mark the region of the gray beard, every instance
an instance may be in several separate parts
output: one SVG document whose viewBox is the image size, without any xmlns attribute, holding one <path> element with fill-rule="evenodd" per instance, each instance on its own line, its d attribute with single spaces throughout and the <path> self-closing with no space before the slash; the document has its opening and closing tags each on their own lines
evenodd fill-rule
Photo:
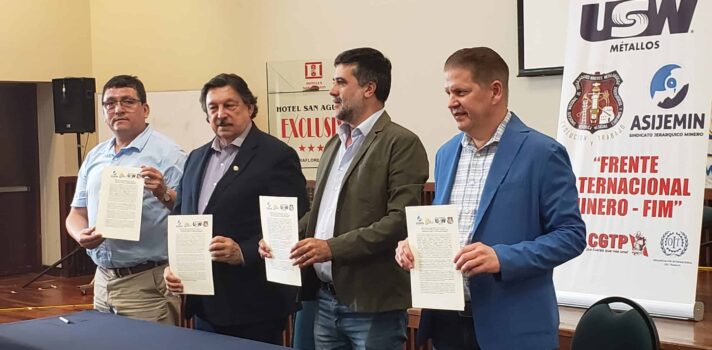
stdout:
<svg viewBox="0 0 712 350">
<path fill-rule="evenodd" d="M 344 122 L 349 123 L 353 121 L 354 117 L 353 109 L 349 108 L 344 108 L 342 107 L 335 117 L 337 119 Z"/>
</svg>

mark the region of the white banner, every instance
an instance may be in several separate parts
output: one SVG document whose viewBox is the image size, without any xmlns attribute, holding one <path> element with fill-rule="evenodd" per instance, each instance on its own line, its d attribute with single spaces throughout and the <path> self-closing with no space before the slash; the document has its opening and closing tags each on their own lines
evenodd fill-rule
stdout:
<svg viewBox="0 0 712 350">
<path fill-rule="evenodd" d="M 340 123 L 334 116 L 335 107 L 329 94 L 334 70 L 332 61 L 322 60 L 308 60 L 306 61 L 284 61 L 267 63 L 268 86 L 269 124 L 270 133 L 288 144 L 295 149 L 300 157 L 302 168 L 316 168 L 326 143 L 336 132 L 336 128 Z"/>
<path fill-rule="evenodd" d="M 586 307 L 600 298 L 615 295 L 634 299 L 653 314 L 687 318 L 692 318 L 696 287 L 705 176 L 701 169 L 705 168 L 712 92 L 710 58 L 712 43 L 712 1 L 682 0 L 647 0 L 611 1 L 572 0 L 570 4 L 568 34 L 558 131 L 558 139 L 568 150 L 577 179 L 580 209 L 587 226 L 587 247 L 583 255 L 555 269 L 555 281 L 559 303 Z"/>
</svg>

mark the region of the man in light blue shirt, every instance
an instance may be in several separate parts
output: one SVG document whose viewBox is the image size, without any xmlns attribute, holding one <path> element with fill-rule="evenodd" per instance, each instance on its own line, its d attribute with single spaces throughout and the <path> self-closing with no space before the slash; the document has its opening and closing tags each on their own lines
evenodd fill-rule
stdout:
<svg viewBox="0 0 712 350">
<path fill-rule="evenodd" d="M 163 270 L 167 262 L 166 220 L 175 199 L 174 188 L 180 180 L 186 155 L 176 143 L 151 128 L 146 122 L 150 109 L 146 101 L 145 88 L 139 79 L 133 76 L 121 75 L 108 80 L 103 89 L 103 102 L 104 119 L 114 135 L 112 139 L 101 143 L 91 150 L 79 171 L 76 190 L 66 222 L 67 231 L 88 253 L 98 266 L 94 281 L 94 308 L 103 312 L 111 312 L 135 318 L 170 324 L 179 324 L 179 300 L 167 292 L 162 276 Z M 145 184 L 139 241 L 105 239 L 95 230 L 102 170 L 108 166 L 140 167 Z"/>
</svg>

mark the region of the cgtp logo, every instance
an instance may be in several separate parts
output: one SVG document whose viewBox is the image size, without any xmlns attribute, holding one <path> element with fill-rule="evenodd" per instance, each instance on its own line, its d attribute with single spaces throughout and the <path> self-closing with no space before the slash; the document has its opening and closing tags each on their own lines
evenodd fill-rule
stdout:
<svg viewBox="0 0 712 350">
<path fill-rule="evenodd" d="M 653 101 L 657 102 L 657 106 L 667 109 L 675 107 L 681 103 L 685 98 L 688 92 L 689 84 L 686 79 L 682 76 L 682 70 L 680 66 L 675 64 L 669 64 L 658 69 L 651 80 L 650 87 L 650 96 Z"/>
<path fill-rule="evenodd" d="M 678 8 L 675 0 L 620 0 L 605 3 L 602 15 L 600 3 L 588 4 L 582 6 L 580 34 L 583 39 L 590 42 L 603 41 L 613 39 L 660 35 L 667 23 L 670 34 L 688 33 L 698 0 L 679 0 L 680 4 Z M 659 8 L 656 2 L 660 2 Z"/>
<path fill-rule="evenodd" d="M 634 235 L 629 235 L 632 246 L 632 255 L 642 255 L 647 257 L 648 253 L 646 245 L 646 239 L 639 231 Z"/>
</svg>

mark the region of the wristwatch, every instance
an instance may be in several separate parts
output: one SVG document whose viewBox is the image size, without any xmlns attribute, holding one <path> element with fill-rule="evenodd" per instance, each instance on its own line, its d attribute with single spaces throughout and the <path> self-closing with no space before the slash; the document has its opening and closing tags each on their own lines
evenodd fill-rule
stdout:
<svg viewBox="0 0 712 350">
<path fill-rule="evenodd" d="M 171 201 L 171 197 L 169 193 L 170 189 L 171 188 L 166 188 L 166 190 L 163 195 L 162 198 L 160 198 L 162 202 L 167 203 Z"/>
</svg>

